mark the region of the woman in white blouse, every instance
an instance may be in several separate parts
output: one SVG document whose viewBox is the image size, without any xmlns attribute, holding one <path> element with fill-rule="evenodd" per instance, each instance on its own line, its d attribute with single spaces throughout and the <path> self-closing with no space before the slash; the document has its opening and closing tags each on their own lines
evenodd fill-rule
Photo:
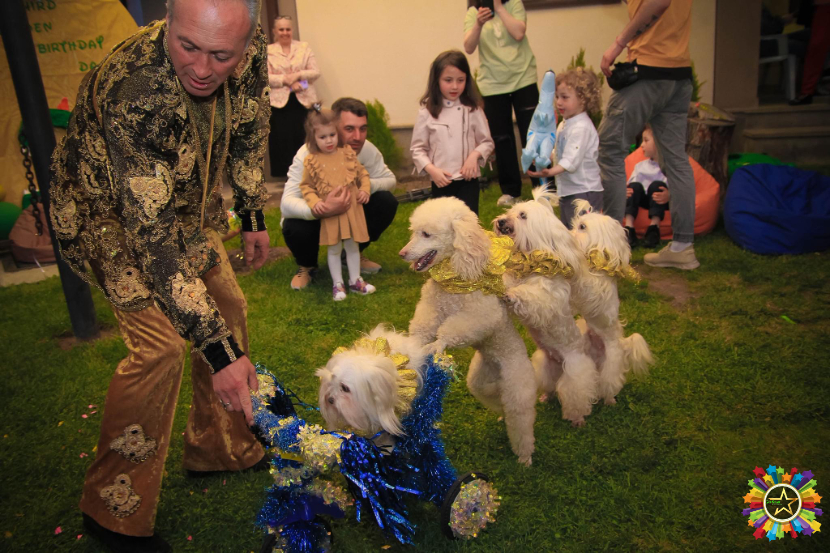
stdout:
<svg viewBox="0 0 830 553">
<path fill-rule="evenodd" d="M 307 43 L 293 40 L 293 26 L 290 16 L 280 16 L 275 20 L 274 31 L 277 41 L 267 47 L 271 107 L 269 153 L 272 177 L 285 177 L 295 155 L 305 141 L 304 124 L 307 112 L 318 99 L 313 82 L 321 76 L 313 53 Z"/>
</svg>

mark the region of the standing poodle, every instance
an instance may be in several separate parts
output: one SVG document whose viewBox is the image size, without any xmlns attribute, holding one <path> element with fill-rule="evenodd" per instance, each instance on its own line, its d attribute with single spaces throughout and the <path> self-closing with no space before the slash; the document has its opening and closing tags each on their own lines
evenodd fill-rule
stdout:
<svg viewBox="0 0 830 553">
<path fill-rule="evenodd" d="M 588 269 L 576 278 L 572 287 L 572 300 L 576 309 L 585 318 L 591 337 L 593 354 L 599 367 L 599 395 L 607 405 L 616 403 L 615 397 L 626 383 L 626 372 L 645 373 L 654 360 L 647 344 L 642 335 L 635 333 L 624 339 L 623 326 L 619 319 L 619 300 L 617 288 L 617 277 L 639 278 L 629 264 L 630 249 L 623 227 L 610 217 L 592 211 L 589 203 L 583 200 L 574 200 L 576 215 L 573 220 L 573 234 L 579 247 L 588 263 Z"/>
<path fill-rule="evenodd" d="M 476 349 L 467 376 L 467 385 L 472 394 L 488 408 L 503 414 L 512 448 L 520 463 L 530 466 L 534 445 L 535 398 L 536 390 L 532 366 L 524 343 L 512 323 L 506 306 L 500 298 L 504 291 L 502 276 L 509 249 L 497 247 L 499 239 L 490 236 L 479 224 L 477 217 L 460 199 L 447 197 L 429 200 L 417 208 L 410 218 L 411 240 L 400 252 L 401 257 L 411 263 L 411 268 L 419 273 L 428 271 L 431 276 L 424 285 L 408 333 L 427 345 L 428 353 L 438 353 L 447 348 L 472 347 Z"/>
<path fill-rule="evenodd" d="M 534 191 L 535 200 L 517 204 L 493 222 L 496 233 L 513 238 L 515 250 L 505 280 L 507 288 L 506 298 L 513 311 L 529 331 L 538 347 L 532 358 L 540 390 L 546 395 L 555 391 L 561 401 L 563 418 L 571 421 L 574 426 L 583 426 L 597 399 L 597 373 L 595 363 L 588 354 L 589 346 L 587 339 L 576 325 L 571 307 L 571 280 L 583 270 L 584 262 L 571 234 L 555 215 L 549 202 L 547 189 L 540 188 Z"/>
</svg>

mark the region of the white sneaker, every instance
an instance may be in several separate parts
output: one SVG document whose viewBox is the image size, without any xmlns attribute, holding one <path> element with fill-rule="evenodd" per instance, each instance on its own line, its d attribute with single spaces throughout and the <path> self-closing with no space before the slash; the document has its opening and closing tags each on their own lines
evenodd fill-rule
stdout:
<svg viewBox="0 0 830 553">
<path fill-rule="evenodd" d="M 504 207 L 508 207 L 512 206 L 516 202 L 516 198 L 507 194 L 503 194 L 505 195 L 500 196 L 497 202 L 497 206 Z"/>
</svg>

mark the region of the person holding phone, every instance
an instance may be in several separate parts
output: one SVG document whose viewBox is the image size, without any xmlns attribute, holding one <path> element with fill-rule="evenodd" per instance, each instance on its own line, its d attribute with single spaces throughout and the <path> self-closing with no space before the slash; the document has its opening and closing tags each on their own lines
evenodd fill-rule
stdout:
<svg viewBox="0 0 830 553">
<path fill-rule="evenodd" d="M 268 66 L 271 110 L 269 152 L 272 177 L 286 177 L 295 153 L 305 142 L 304 125 L 308 110 L 319 100 L 313 83 L 320 75 L 314 54 L 307 43 L 294 40 L 292 18 L 288 16 L 278 16 L 275 21 L 273 29 L 276 42 L 268 46 Z"/>
<path fill-rule="evenodd" d="M 484 110 L 494 144 L 500 185 L 502 194 L 498 201 L 499 206 L 511 206 L 521 194 L 521 175 L 513 126 L 513 112 L 517 120 L 522 147 L 526 146 L 526 134 L 539 99 L 536 60 L 526 35 L 526 12 L 522 0 L 470 0 L 465 20 L 464 49 L 469 56 L 478 48 L 480 63 L 476 82 L 484 100 Z"/>
</svg>

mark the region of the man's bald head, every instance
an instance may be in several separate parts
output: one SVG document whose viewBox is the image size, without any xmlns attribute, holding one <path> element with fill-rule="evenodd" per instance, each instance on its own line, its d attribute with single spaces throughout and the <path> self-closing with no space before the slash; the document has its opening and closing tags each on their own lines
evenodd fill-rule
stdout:
<svg viewBox="0 0 830 553">
<path fill-rule="evenodd" d="M 185 90 L 193 96 L 210 97 L 229 77 L 243 58 L 253 32 L 251 14 L 249 7 L 253 4 L 259 5 L 259 0 L 168 0 L 168 46 L 171 60 L 176 73 Z"/>
<path fill-rule="evenodd" d="M 261 11 L 261 0 L 212 0 L 215 5 L 230 1 L 242 3 L 245 7 L 247 9 L 250 20 L 251 26 L 248 38 L 249 40 L 253 35 L 258 24 L 259 24 Z M 172 20 L 178 0 L 166 0 L 167 12 L 167 17 L 168 21 Z"/>
</svg>

